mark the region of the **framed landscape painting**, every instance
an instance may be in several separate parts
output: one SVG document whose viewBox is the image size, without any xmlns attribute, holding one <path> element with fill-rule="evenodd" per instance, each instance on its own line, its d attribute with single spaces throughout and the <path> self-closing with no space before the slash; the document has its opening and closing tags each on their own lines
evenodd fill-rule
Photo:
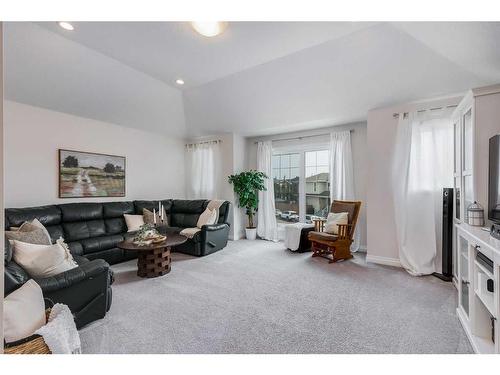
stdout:
<svg viewBox="0 0 500 375">
<path fill-rule="evenodd" d="M 125 197 L 126 158 L 121 156 L 101 154 L 59 149 L 59 198 L 107 197 Z"/>
</svg>

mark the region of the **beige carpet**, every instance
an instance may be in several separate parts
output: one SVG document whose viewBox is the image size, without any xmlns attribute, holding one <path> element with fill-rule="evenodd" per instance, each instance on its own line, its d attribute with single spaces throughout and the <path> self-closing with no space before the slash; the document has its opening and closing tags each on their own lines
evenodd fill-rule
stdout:
<svg viewBox="0 0 500 375">
<path fill-rule="evenodd" d="M 141 279 L 136 276 L 135 260 L 114 266 L 116 281 L 113 287 L 113 304 L 106 318 L 84 328 L 80 331 L 84 353 L 470 353 L 472 350 L 455 314 L 456 292 L 452 285 L 431 277 L 414 278 L 400 269 L 368 264 L 362 254 L 347 262 L 332 264 L 321 258 L 311 258 L 310 253 L 296 254 L 285 250 L 282 243 L 243 240 L 232 242 L 223 250 L 203 258 L 196 258 L 174 253 L 172 270 L 168 275 L 153 279 Z"/>
</svg>

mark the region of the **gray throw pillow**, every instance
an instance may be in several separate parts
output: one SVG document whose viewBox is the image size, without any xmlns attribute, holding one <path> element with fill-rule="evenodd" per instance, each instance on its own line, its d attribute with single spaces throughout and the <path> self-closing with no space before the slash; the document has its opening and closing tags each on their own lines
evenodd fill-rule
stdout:
<svg viewBox="0 0 500 375">
<path fill-rule="evenodd" d="M 154 224 L 154 217 L 155 215 L 149 210 L 145 208 L 143 208 L 143 215 L 144 223 L 149 224 Z M 169 226 L 169 219 L 167 215 L 166 214 L 165 209 L 163 209 L 164 220 L 165 220 L 163 224 L 167 226 Z M 156 216 L 157 224 L 161 223 L 160 219 L 160 215 L 159 212 L 155 212 Z"/>
<path fill-rule="evenodd" d="M 15 240 L 23 242 L 34 244 L 47 245 L 51 245 L 52 243 L 50 236 L 46 228 L 36 219 L 32 221 L 23 223 L 20 228 L 10 228 L 16 230 L 5 231 L 5 237 L 11 241 Z"/>
</svg>

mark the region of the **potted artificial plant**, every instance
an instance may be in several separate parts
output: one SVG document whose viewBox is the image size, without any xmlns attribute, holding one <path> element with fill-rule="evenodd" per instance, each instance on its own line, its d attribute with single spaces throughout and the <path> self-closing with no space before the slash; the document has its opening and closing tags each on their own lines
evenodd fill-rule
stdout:
<svg viewBox="0 0 500 375">
<path fill-rule="evenodd" d="M 234 185 L 233 186 L 234 191 L 238 197 L 238 201 L 239 207 L 246 209 L 246 214 L 248 217 L 248 225 L 245 230 L 247 239 L 252 240 L 256 240 L 256 228 L 254 225 L 254 216 L 258 206 L 258 192 L 266 190 L 264 183 L 264 179 L 268 177 L 262 172 L 251 170 L 234 175 L 230 175 L 228 178 L 229 183 Z"/>
</svg>

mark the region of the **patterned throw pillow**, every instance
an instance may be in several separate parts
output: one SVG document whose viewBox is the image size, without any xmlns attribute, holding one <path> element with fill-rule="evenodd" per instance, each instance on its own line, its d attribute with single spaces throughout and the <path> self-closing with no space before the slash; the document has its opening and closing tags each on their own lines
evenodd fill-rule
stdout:
<svg viewBox="0 0 500 375">
<path fill-rule="evenodd" d="M 46 228 L 36 219 L 35 219 L 30 222 L 26 222 L 22 224 L 20 228 L 10 228 L 14 230 L 5 231 L 6 238 L 11 241 L 15 240 L 19 241 L 33 244 L 48 245 L 52 244 L 50 236 Z"/>
<path fill-rule="evenodd" d="M 149 224 L 154 224 L 154 217 L 155 215 L 149 210 L 145 208 L 143 208 L 143 213 L 144 223 Z M 164 208 L 163 209 L 164 222 L 163 224 L 167 226 L 169 226 L 169 220 Z M 160 216 L 159 212 L 155 212 L 156 216 L 157 224 L 161 223 Z"/>
<path fill-rule="evenodd" d="M 19 230 L 9 231 L 5 231 L 5 237 L 10 241 L 16 240 L 19 241 L 39 245 L 51 245 L 52 242 L 43 229 L 39 228 L 35 228 L 29 231 L 24 231 L 19 228 Z"/>
</svg>

